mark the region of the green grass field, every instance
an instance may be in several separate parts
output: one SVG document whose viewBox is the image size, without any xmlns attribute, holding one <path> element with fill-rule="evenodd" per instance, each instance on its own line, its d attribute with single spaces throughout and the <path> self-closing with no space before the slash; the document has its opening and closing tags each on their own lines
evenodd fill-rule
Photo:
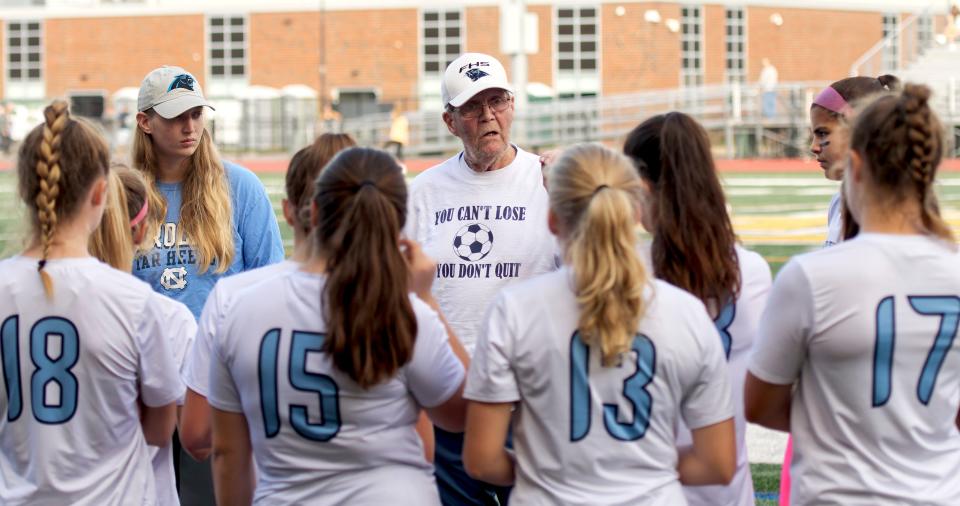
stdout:
<svg viewBox="0 0 960 506">
<path fill-rule="evenodd" d="M 762 254 L 767 260 L 775 273 L 791 256 L 821 247 L 825 236 L 826 209 L 831 197 L 838 189 L 839 184 L 822 179 L 820 173 L 724 173 L 723 179 L 736 232 L 745 246 Z M 6 256 L 19 250 L 26 222 L 16 196 L 14 173 L 4 170 L 0 175 L 0 250 Z M 779 486 L 780 464 L 751 464 L 758 505 L 775 505 Z M 948 220 L 954 227 L 960 229 L 960 174 L 949 174 L 942 177 L 938 187 L 941 205 Z M 292 232 L 282 218 L 280 204 L 283 194 L 283 174 L 266 173 L 260 175 L 273 203 L 288 252 L 292 244 Z"/>
</svg>

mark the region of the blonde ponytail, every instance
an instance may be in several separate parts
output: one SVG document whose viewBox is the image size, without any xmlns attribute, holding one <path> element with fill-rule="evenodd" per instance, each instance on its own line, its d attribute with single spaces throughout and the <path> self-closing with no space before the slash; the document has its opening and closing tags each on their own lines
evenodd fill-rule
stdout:
<svg viewBox="0 0 960 506">
<path fill-rule="evenodd" d="M 126 191 L 117 171 L 113 169 L 108 176 L 108 191 L 107 202 L 101 223 L 90 239 L 89 248 L 91 254 L 114 268 L 128 272 L 132 270 L 133 256 L 132 233 L 131 233 Z"/>
<path fill-rule="evenodd" d="M 641 183 L 632 165 L 624 156 L 597 144 L 581 144 L 567 149 L 555 163 L 549 175 L 550 207 L 563 230 L 567 231 L 565 258 L 573 270 L 575 291 L 580 311 L 578 328 L 584 342 L 600 348 L 605 366 L 615 363 L 621 354 L 629 350 L 645 308 L 643 294 L 648 276 L 637 252 L 637 212 L 640 207 Z"/>
</svg>

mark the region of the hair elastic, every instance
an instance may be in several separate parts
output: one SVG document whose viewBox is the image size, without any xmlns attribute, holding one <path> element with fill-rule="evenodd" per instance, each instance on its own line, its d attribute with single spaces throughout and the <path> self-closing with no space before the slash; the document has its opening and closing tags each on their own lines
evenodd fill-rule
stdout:
<svg viewBox="0 0 960 506">
<path fill-rule="evenodd" d="M 148 202 L 149 201 L 145 200 L 140 210 L 135 217 L 132 218 L 130 222 L 130 227 L 132 228 L 136 226 L 143 221 L 147 214 L 148 210 Z"/>
<path fill-rule="evenodd" d="M 812 103 L 835 113 L 840 114 L 845 116 L 849 114 L 852 109 L 848 102 L 831 86 L 828 86 L 817 95 Z"/>
<path fill-rule="evenodd" d="M 602 184 L 598 186 L 597 186 L 594 191 L 593 194 L 595 195 L 601 191 L 601 190 L 611 188 L 606 184 Z"/>
<path fill-rule="evenodd" d="M 42 271 L 44 268 L 47 262 L 47 260 L 45 259 L 40 259 L 38 262 L 38 271 Z"/>
<path fill-rule="evenodd" d="M 371 186 L 376 187 L 376 185 L 374 181 L 369 180 L 365 180 L 360 183 L 358 187 L 358 191 L 364 187 L 367 186 Z"/>
</svg>

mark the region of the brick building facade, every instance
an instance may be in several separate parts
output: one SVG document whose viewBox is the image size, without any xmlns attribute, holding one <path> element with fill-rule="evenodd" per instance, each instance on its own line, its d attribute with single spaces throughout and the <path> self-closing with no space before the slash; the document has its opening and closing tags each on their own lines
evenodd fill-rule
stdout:
<svg viewBox="0 0 960 506">
<path fill-rule="evenodd" d="M 255 1 L 113 0 L 47 0 L 45 7 L 11 7 L 0 1 L 0 92 L 5 100 L 39 99 L 76 94 L 100 94 L 108 98 L 122 88 L 136 87 L 147 71 L 163 63 L 182 65 L 196 74 L 210 95 L 228 95 L 249 85 L 276 88 L 298 83 L 318 91 L 320 98 L 344 106 L 372 98 L 407 109 L 438 105 L 439 78 L 446 63 L 463 51 L 487 52 L 501 57 L 509 71 L 509 59 L 500 52 L 500 9 L 498 0 L 454 2 L 397 0 Z M 528 57 L 528 80 L 557 96 L 611 95 L 662 88 L 758 80 L 762 58 L 769 58 L 778 69 L 781 81 L 834 80 L 848 75 L 851 63 L 882 39 L 885 32 L 919 9 L 915 1 L 754 0 L 703 2 L 565 1 L 545 2 L 529 0 L 527 10 L 537 16 L 539 51 Z M 943 16 L 934 16 L 929 30 L 938 30 Z"/>
</svg>

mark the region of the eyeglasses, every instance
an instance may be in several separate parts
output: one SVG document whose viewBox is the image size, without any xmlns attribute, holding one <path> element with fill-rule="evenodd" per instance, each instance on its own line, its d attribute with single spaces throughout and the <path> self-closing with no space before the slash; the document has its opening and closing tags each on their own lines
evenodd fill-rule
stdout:
<svg viewBox="0 0 960 506">
<path fill-rule="evenodd" d="M 493 113 L 504 112 L 512 101 L 512 97 L 504 95 L 500 95 L 489 98 L 485 101 L 470 101 L 454 109 L 465 119 L 474 119 L 482 114 L 485 106 L 489 107 Z"/>
</svg>

